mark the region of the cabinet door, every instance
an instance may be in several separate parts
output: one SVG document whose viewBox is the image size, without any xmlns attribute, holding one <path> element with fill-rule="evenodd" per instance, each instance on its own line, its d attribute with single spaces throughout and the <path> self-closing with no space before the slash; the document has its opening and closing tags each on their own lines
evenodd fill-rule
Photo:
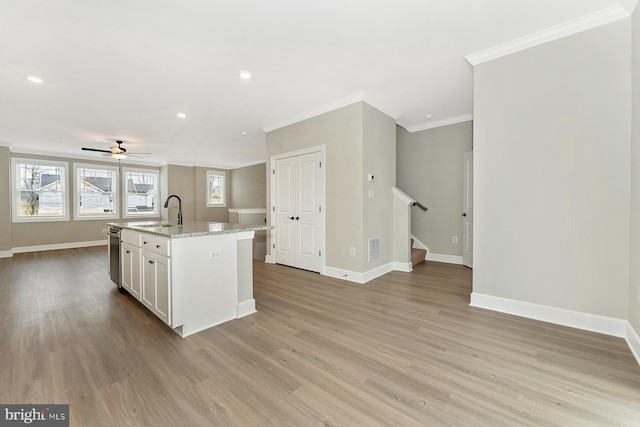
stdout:
<svg viewBox="0 0 640 427">
<path fill-rule="evenodd" d="M 170 325 L 170 311 L 171 307 L 170 288 L 170 278 L 169 263 L 167 258 L 159 256 L 155 257 L 156 276 L 155 287 L 155 304 L 154 311 L 157 316 L 167 324 Z"/>
<path fill-rule="evenodd" d="M 153 312 L 158 317 L 170 326 L 171 322 L 170 273 L 169 259 L 146 251 L 142 251 L 143 276 L 142 285 L 142 298 L 141 302 Z"/>
<path fill-rule="evenodd" d="M 140 302 L 141 273 L 140 275 L 140 249 L 127 243 L 122 243 L 122 287 Z"/>
<path fill-rule="evenodd" d="M 141 303 L 153 311 L 155 303 L 156 275 L 155 256 L 153 255 L 149 256 L 148 252 L 142 251 L 142 271 L 143 275 L 142 280 L 142 284 Z"/>
</svg>

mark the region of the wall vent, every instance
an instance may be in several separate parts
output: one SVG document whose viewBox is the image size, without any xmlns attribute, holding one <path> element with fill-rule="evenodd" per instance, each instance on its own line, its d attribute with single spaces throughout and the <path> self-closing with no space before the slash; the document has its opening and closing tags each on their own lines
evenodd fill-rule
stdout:
<svg viewBox="0 0 640 427">
<path fill-rule="evenodd" d="M 380 239 L 381 238 L 377 237 L 376 238 L 372 238 L 368 240 L 368 261 L 370 262 L 375 260 L 379 258 L 380 256 Z"/>
</svg>

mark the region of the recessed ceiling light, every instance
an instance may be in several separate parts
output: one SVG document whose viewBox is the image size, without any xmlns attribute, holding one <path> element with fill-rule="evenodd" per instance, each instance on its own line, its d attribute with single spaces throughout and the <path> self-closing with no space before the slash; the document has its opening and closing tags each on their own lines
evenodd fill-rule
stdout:
<svg viewBox="0 0 640 427">
<path fill-rule="evenodd" d="M 428 120 L 432 118 L 432 114 L 429 114 L 425 115 L 425 118 Z"/>
<path fill-rule="evenodd" d="M 250 79 L 251 77 L 251 73 L 247 71 L 243 71 L 239 74 L 242 79 Z"/>
<path fill-rule="evenodd" d="M 36 76 L 30 75 L 28 75 L 27 78 L 30 82 L 35 83 L 43 83 L 43 80 L 40 78 Z"/>
<path fill-rule="evenodd" d="M 244 131 L 240 134 L 243 136 L 247 136 L 248 133 L 245 131 Z"/>
<path fill-rule="evenodd" d="M 182 112 L 178 113 L 177 112 L 177 117 L 180 118 L 186 118 L 186 114 L 184 113 L 180 113 Z"/>
</svg>

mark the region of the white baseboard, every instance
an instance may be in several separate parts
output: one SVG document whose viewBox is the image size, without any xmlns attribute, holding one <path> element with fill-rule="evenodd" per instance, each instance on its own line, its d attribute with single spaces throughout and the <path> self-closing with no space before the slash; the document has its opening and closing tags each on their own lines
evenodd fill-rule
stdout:
<svg viewBox="0 0 640 427">
<path fill-rule="evenodd" d="M 256 313 L 255 303 L 255 299 L 251 298 L 251 299 L 243 301 L 237 304 L 237 317 L 240 318 L 251 314 Z"/>
<path fill-rule="evenodd" d="M 472 292 L 470 306 L 482 308 L 561 325 L 604 334 L 612 336 L 625 338 L 627 334 L 627 321 L 621 319 L 575 311 L 510 299 Z"/>
<path fill-rule="evenodd" d="M 102 246 L 107 244 L 107 240 L 99 240 L 95 241 L 74 242 L 58 244 L 40 245 L 20 247 L 16 247 L 12 249 L 12 253 L 23 253 L 44 251 L 65 249 L 69 249 L 85 247 Z"/>
<path fill-rule="evenodd" d="M 440 254 L 428 252 L 426 258 L 426 260 L 430 261 L 447 263 L 454 264 L 463 265 L 463 257 L 459 256 Z"/>
<path fill-rule="evenodd" d="M 363 273 L 360 273 L 342 269 L 325 266 L 324 271 L 324 275 L 328 276 L 361 284 L 367 283 L 367 282 L 394 270 L 394 263 L 392 262 L 375 268 Z"/>
<path fill-rule="evenodd" d="M 11 250 L 7 251 L 0 251 L 0 258 L 8 258 L 13 256 L 13 251 Z"/>
<path fill-rule="evenodd" d="M 627 322 L 626 332 L 625 339 L 631 351 L 640 366 L 640 337 L 631 324 Z"/>
<path fill-rule="evenodd" d="M 412 268 L 412 263 L 410 262 L 394 262 L 393 265 L 393 271 L 409 272 L 413 271 Z"/>
</svg>

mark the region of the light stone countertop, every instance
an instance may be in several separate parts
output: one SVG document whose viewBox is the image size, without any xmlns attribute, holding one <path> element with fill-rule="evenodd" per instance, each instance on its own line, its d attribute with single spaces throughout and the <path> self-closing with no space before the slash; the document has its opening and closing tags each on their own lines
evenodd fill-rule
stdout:
<svg viewBox="0 0 640 427">
<path fill-rule="evenodd" d="M 268 230 L 273 228 L 272 226 L 262 225 L 196 221 L 190 221 L 182 225 L 177 224 L 164 221 L 137 221 L 135 222 L 116 222 L 108 223 L 108 225 L 113 226 L 168 238 L 181 238 L 233 233 Z"/>
</svg>

